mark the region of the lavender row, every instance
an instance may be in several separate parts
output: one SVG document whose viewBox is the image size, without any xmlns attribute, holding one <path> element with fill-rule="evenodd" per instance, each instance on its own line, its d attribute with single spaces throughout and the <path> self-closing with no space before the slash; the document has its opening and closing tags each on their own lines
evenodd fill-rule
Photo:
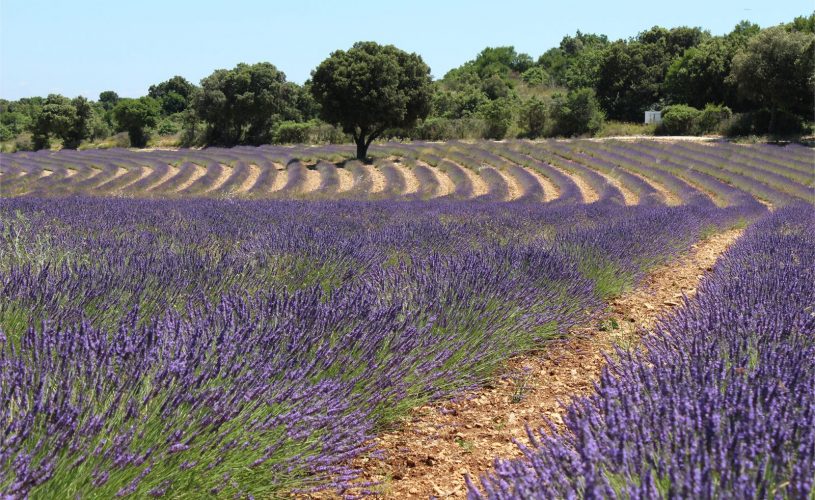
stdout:
<svg viewBox="0 0 815 500">
<path fill-rule="evenodd" d="M 263 202 L 112 200 L 73 198 L 50 200 L 27 198 L 0 201 L 2 248 L 0 270 L 0 492 L 17 497 L 71 497 L 245 495 L 275 496 L 291 490 L 325 486 L 340 488 L 357 477 L 348 460 L 364 453 L 374 432 L 422 402 L 448 396 L 480 382 L 507 356 L 543 345 L 598 309 L 600 295 L 617 292 L 637 279 L 648 265 L 685 249 L 711 225 L 725 226 L 749 214 L 736 209 L 710 210 L 693 207 L 622 207 L 607 202 L 583 206 L 482 203 L 477 213 L 466 203 Z"/>
<path fill-rule="evenodd" d="M 531 445 L 523 447 L 524 459 L 497 461 L 495 471 L 482 478 L 480 486 L 470 482 L 469 498 L 810 498 L 815 490 L 815 328 L 815 211 L 810 204 L 782 208 L 753 226 L 715 265 L 712 275 L 703 281 L 696 295 L 675 314 L 663 319 L 645 340 L 642 352 L 619 351 L 604 371 L 593 396 L 576 400 L 568 409 L 564 433 L 552 428 L 529 433 Z"/>
</svg>

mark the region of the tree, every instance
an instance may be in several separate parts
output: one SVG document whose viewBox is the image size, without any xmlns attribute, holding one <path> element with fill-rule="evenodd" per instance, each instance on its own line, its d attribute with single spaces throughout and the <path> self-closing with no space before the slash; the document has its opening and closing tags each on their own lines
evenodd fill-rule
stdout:
<svg viewBox="0 0 815 500">
<path fill-rule="evenodd" d="M 548 85 L 552 79 L 543 68 L 539 66 L 534 66 L 522 73 L 521 78 L 524 82 L 531 86 L 544 85 Z"/>
<path fill-rule="evenodd" d="M 72 122 L 61 135 L 63 142 L 63 148 L 70 149 L 76 149 L 80 146 L 81 141 L 91 136 L 91 126 L 94 114 L 91 104 L 85 97 L 80 96 L 72 100 L 71 104 L 74 108 L 74 113 Z"/>
<path fill-rule="evenodd" d="M 66 137 L 73 126 L 77 118 L 76 113 L 76 109 L 69 98 L 56 94 L 49 94 L 35 118 L 31 128 L 32 134 L 33 148 L 37 150 L 50 147 L 50 137 L 52 134 L 58 137 Z"/>
<path fill-rule="evenodd" d="M 739 103 L 735 84 L 728 77 L 731 71 L 733 58 L 738 51 L 745 47 L 750 38 L 759 33 L 759 27 L 743 20 L 726 36 L 710 38 L 697 46 L 689 48 L 678 58 L 673 61 L 668 70 L 665 80 L 666 95 L 670 102 L 687 104 L 699 108 L 709 103 L 724 103 L 731 107 L 738 107 Z"/>
<path fill-rule="evenodd" d="M 99 94 L 98 102 L 101 104 L 105 111 L 109 111 L 113 109 L 116 105 L 120 99 L 119 95 L 114 91 L 104 91 Z"/>
<path fill-rule="evenodd" d="M 157 100 L 147 96 L 136 99 L 121 99 L 114 109 L 113 114 L 117 123 L 118 130 L 123 131 L 127 131 L 130 140 L 131 146 L 140 148 L 145 147 L 149 138 L 147 128 L 155 126 L 160 115 L 160 106 Z"/>
<path fill-rule="evenodd" d="M 195 86 L 184 78 L 180 76 L 174 76 L 168 80 L 159 84 L 150 86 L 148 90 L 148 96 L 153 98 L 159 101 L 164 115 L 168 115 L 184 111 L 188 107 L 189 99 L 195 88 Z"/>
<path fill-rule="evenodd" d="M 737 86 L 739 94 L 751 102 L 770 111 L 769 132 L 776 132 L 779 113 L 788 113 L 812 120 L 813 100 L 815 93 L 815 63 L 812 58 L 815 47 L 815 37 L 812 33 L 800 31 L 788 31 L 781 27 L 775 27 L 764 30 L 749 41 L 746 47 L 734 56 L 730 78 Z"/>
<path fill-rule="evenodd" d="M 490 101 L 483 105 L 480 111 L 486 125 L 485 138 L 499 140 L 505 137 L 513 121 L 513 101 L 507 97 Z"/>
<path fill-rule="evenodd" d="M 320 116 L 327 122 L 340 125 L 344 131 L 352 136 L 357 147 L 357 159 L 366 160 L 369 145 L 388 128 L 411 128 L 418 119 L 426 117 L 429 113 L 432 88 L 429 68 L 417 54 L 407 53 L 391 45 L 382 46 L 374 42 L 358 42 L 347 51 L 335 51 L 312 72 L 311 89 L 315 99 L 321 106 Z"/>
<path fill-rule="evenodd" d="M 202 80 L 200 89 L 193 93 L 192 104 L 198 117 L 207 123 L 206 142 L 212 145 L 233 146 L 239 144 L 247 144 L 258 145 L 271 142 L 275 125 L 284 120 L 294 120 L 297 116 L 296 99 L 291 85 L 286 82 L 285 74 L 268 61 L 251 65 L 241 63 L 231 70 L 221 69 L 217 70 Z"/>
<path fill-rule="evenodd" d="M 638 121 L 642 119 L 642 112 L 649 107 L 662 101 L 665 97 L 664 81 L 669 67 L 675 58 L 684 53 L 686 49 L 696 46 L 710 36 L 698 28 L 681 27 L 670 29 L 655 27 L 642 33 L 634 40 L 630 42 L 619 41 L 609 45 L 603 52 L 603 57 L 598 69 L 595 88 L 602 107 L 611 118 L 630 121 Z"/>
<path fill-rule="evenodd" d="M 525 131 L 526 138 L 536 138 L 544 135 L 547 123 L 548 113 L 546 103 L 534 96 L 526 102 L 525 102 L 521 109 L 519 123 L 520 127 Z"/>
<path fill-rule="evenodd" d="M 555 125 L 554 130 L 557 135 L 572 136 L 586 134 L 594 134 L 602 127 L 604 120 L 604 115 L 596 98 L 594 90 L 589 88 L 570 90 L 567 95 L 557 94 L 553 97 L 551 112 Z"/>
</svg>

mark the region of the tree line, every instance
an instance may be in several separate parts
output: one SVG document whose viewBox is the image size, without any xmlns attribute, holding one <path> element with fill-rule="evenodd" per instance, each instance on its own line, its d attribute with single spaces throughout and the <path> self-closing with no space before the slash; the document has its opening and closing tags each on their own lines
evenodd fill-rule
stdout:
<svg viewBox="0 0 815 500">
<path fill-rule="evenodd" d="M 13 141 L 16 149 L 71 148 L 126 132 L 127 146 L 145 147 L 154 136 L 172 136 L 178 145 L 226 145 L 306 142 L 355 142 L 359 158 L 363 159 L 372 140 L 397 137 L 429 140 L 594 135 L 603 129 L 628 128 L 646 133 L 697 134 L 716 132 L 734 135 L 803 133 L 812 126 L 815 89 L 815 14 L 765 29 L 744 20 L 726 35 L 715 36 L 697 27 L 652 28 L 626 40 L 610 41 L 605 35 L 576 32 L 535 59 L 510 47 L 488 47 L 474 58 L 435 81 L 421 56 L 371 42 L 359 42 L 349 49 L 335 51 L 312 71 L 311 78 L 302 85 L 287 81 L 285 74 L 269 62 L 218 69 L 195 85 L 179 75 L 149 87 L 145 97 L 121 98 L 113 91 L 103 91 L 95 102 L 81 96 L 72 99 L 55 94 L 12 101 L 0 100 L 0 141 Z M 645 110 L 661 110 L 664 122 L 654 130 L 640 125 Z"/>
</svg>

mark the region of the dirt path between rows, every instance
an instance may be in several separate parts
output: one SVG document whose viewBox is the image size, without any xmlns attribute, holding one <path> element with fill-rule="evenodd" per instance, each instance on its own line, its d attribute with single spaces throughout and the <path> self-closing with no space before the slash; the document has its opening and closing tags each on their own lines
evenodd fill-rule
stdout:
<svg viewBox="0 0 815 500">
<path fill-rule="evenodd" d="M 520 168 L 524 169 L 538 181 L 543 191 L 543 195 L 542 202 L 549 202 L 557 199 L 560 195 L 560 190 L 550 179 L 543 175 L 533 168 L 525 167 L 522 165 L 516 165 Z"/>
<path fill-rule="evenodd" d="M 682 303 L 682 294 L 692 297 L 700 280 L 711 268 L 717 259 L 741 234 L 741 230 L 730 230 L 694 244 L 689 253 L 654 271 L 635 289 L 609 302 L 606 311 L 590 325 L 574 329 L 563 343 L 554 343 L 538 354 L 522 356 L 509 361 L 505 373 L 490 387 L 467 393 L 455 401 L 440 402 L 415 409 L 400 429 L 379 435 L 375 445 L 386 452 L 386 460 L 362 458 L 358 461 L 365 479 L 380 482 L 376 489 L 384 498 L 425 498 L 432 497 L 463 498 L 466 493 L 464 478 L 467 473 L 474 478 L 490 469 L 495 458 L 508 458 L 521 456 L 512 438 L 527 443 L 525 427 L 542 428 L 544 415 L 560 423 L 563 408 L 559 401 L 566 403 L 573 397 L 590 393 L 604 363 L 604 353 L 609 352 L 613 345 L 636 346 L 643 329 L 652 326 L 657 318 Z"/>
</svg>

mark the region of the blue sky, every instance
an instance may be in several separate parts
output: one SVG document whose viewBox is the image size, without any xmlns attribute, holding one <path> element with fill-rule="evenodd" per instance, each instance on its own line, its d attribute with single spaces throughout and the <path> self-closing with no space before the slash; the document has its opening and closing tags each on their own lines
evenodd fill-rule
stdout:
<svg viewBox="0 0 815 500">
<path fill-rule="evenodd" d="M 217 68 L 231 68 L 239 62 L 271 61 L 292 81 L 303 83 L 313 68 L 333 50 L 347 48 L 357 40 L 372 40 L 421 54 L 436 77 L 470 59 L 486 46 L 510 45 L 535 57 L 577 30 L 607 34 L 612 39 L 627 38 L 656 24 L 668 27 L 683 25 L 700 26 L 718 35 L 727 32 L 743 18 L 767 27 L 813 11 L 813 0 L 669 1 L 617 1 L 428 0 L 393 2 L 364 0 L 328 1 L 307 0 L 267 1 L 200 1 L 146 0 L 134 1 L 0 0 L 0 97 L 10 99 L 51 93 L 96 98 L 101 91 L 111 89 L 123 96 L 144 96 L 149 85 L 179 74 L 196 83 Z"/>
</svg>

